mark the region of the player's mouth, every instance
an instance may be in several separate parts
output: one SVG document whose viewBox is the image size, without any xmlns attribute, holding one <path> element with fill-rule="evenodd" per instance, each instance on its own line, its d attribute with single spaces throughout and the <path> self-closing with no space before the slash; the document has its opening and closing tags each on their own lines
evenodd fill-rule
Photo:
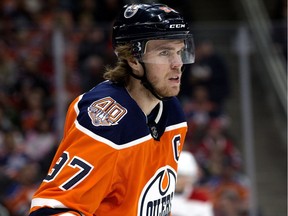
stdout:
<svg viewBox="0 0 288 216">
<path fill-rule="evenodd" d="M 172 76 L 174 77 L 170 77 L 169 80 L 175 83 L 179 83 L 180 81 L 180 76 Z"/>
</svg>

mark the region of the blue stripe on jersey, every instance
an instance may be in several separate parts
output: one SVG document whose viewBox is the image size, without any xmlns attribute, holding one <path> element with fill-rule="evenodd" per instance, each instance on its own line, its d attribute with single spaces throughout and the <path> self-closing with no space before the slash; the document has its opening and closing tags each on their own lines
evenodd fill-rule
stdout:
<svg viewBox="0 0 288 216">
<path fill-rule="evenodd" d="M 29 216 L 49 216 L 58 214 L 68 212 L 74 212 L 72 213 L 78 216 L 81 216 L 82 214 L 78 211 L 73 209 L 65 208 L 52 208 L 45 207 L 41 208 L 37 210 L 30 213 Z"/>
</svg>

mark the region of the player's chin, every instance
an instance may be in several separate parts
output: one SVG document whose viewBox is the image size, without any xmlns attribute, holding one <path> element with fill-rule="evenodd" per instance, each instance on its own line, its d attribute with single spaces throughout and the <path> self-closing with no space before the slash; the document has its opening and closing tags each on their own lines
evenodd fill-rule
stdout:
<svg viewBox="0 0 288 216">
<path fill-rule="evenodd" d="M 164 97 L 173 97 L 178 95 L 180 91 L 180 86 L 170 86 L 172 85 L 168 86 L 168 84 L 166 87 L 161 89 L 162 88 L 156 89 L 156 92 L 159 96 Z"/>
<path fill-rule="evenodd" d="M 170 97 L 177 96 L 179 94 L 180 90 L 180 88 L 176 87 L 173 88 L 168 91 L 170 92 L 167 92 L 166 97 Z"/>
</svg>

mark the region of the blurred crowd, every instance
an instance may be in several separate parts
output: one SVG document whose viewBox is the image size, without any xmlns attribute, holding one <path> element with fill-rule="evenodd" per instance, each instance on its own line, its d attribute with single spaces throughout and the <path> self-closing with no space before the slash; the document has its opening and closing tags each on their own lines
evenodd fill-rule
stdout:
<svg viewBox="0 0 288 216">
<path fill-rule="evenodd" d="M 0 4 L 0 142 L 0 200 L 1 206 L 0 215 L 22 216 L 27 215 L 30 205 L 31 198 L 35 190 L 46 174 L 52 158 L 59 141 L 59 132 L 57 132 L 57 112 L 55 98 L 58 93 L 55 84 L 55 76 L 52 41 L 55 28 L 61 28 L 65 42 L 65 49 L 63 58 L 65 67 L 64 75 L 66 96 L 65 100 L 66 106 L 73 99 L 84 91 L 88 90 L 97 83 L 101 81 L 105 63 L 113 62 L 114 58 L 110 40 L 110 29 L 115 15 L 124 2 L 120 0 L 85 0 L 81 1 L 67 0 L 56 1 L 52 0 L 2 0 Z"/>
<path fill-rule="evenodd" d="M 242 156 L 239 148 L 239 144 L 234 138 L 230 131 L 230 126 L 231 120 L 226 107 L 231 91 L 229 80 L 229 70 L 224 58 L 217 51 L 213 43 L 209 40 L 196 41 L 196 58 L 195 63 L 185 68 L 182 90 L 180 97 L 186 116 L 188 125 L 188 131 L 184 150 L 192 154 L 196 164 L 193 172 L 188 173 L 181 173 L 183 164 L 179 163 L 179 179 L 182 176 L 187 176 L 191 179 L 188 186 L 190 193 L 184 191 L 183 195 L 191 206 L 195 206 L 197 202 L 199 212 L 193 212 L 192 208 L 179 216 L 192 216 L 196 215 L 209 216 L 249 216 L 249 180 L 245 175 L 243 169 Z M 208 206 L 212 206 L 213 211 L 209 213 Z"/>
<path fill-rule="evenodd" d="M 0 216 L 20 216 L 27 215 L 32 195 L 46 174 L 59 141 L 59 136 L 56 125 L 57 119 L 55 98 L 57 94 L 55 83 L 55 76 L 53 50 L 51 43 L 54 29 L 58 27 L 62 30 L 65 40 L 64 62 L 65 68 L 64 76 L 66 95 L 66 107 L 77 96 L 103 80 L 102 76 L 105 65 L 114 63 L 115 59 L 111 44 L 111 27 L 118 10 L 126 2 L 119 0 L 9 0 L 1 0 L 0 5 L 0 178 Z M 188 122 L 189 129 L 186 140 L 185 151 L 192 152 L 199 167 L 197 181 L 193 181 L 194 188 L 200 189 L 200 195 L 201 199 L 212 203 L 215 216 L 248 216 L 249 182 L 243 173 L 242 156 L 233 137 L 229 132 L 230 117 L 226 110 L 226 104 L 230 94 L 229 73 L 225 60 L 216 51 L 212 42 L 204 39 L 196 44 L 196 63 L 184 69 L 182 90 L 179 97 L 183 105 Z"/>
</svg>

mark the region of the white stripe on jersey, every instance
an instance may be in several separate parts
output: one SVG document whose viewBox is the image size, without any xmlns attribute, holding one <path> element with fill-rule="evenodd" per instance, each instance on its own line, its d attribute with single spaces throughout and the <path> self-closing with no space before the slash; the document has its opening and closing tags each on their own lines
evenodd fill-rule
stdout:
<svg viewBox="0 0 288 216">
<path fill-rule="evenodd" d="M 61 214 L 58 215 L 60 216 L 78 216 L 79 214 L 65 213 Z"/>
<path fill-rule="evenodd" d="M 33 198 L 31 204 L 31 208 L 37 206 L 44 207 L 42 206 L 47 206 L 53 208 L 68 208 L 65 205 L 57 200 L 53 199 L 39 198 Z"/>
</svg>

